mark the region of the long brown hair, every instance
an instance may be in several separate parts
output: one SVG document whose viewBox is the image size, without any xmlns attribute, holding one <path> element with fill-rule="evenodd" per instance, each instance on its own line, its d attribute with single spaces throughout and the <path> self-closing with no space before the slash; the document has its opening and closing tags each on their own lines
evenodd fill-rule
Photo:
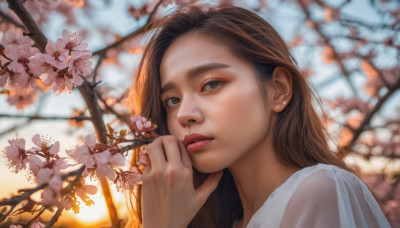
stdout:
<svg viewBox="0 0 400 228">
<path fill-rule="evenodd" d="M 160 86 L 160 65 L 162 57 L 169 46 L 176 38 L 186 33 L 195 31 L 221 41 L 236 55 L 247 60 L 253 65 L 260 85 L 270 80 L 274 69 L 279 66 L 285 68 L 291 72 L 293 84 L 293 95 L 291 101 L 283 111 L 279 113 L 273 129 L 273 137 L 275 154 L 282 163 L 292 167 L 303 168 L 320 163 L 331 164 L 347 169 L 343 161 L 333 152 L 329 148 L 325 129 L 312 104 L 313 94 L 305 76 L 298 68 L 285 43 L 272 26 L 256 14 L 246 9 L 235 7 L 216 8 L 193 5 L 179 8 L 176 12 L 162 19 L 160 23 L 153 29 L 154 33 L 144 51 L 135 82 L 132 88 L 130 96 L 132 113 L 144 116 L 158 124 L 158 133 L 162 135 L 169 133 L 166 124 L 166 111 L 162 108 Z M 234 220 L 239 219 L 243 216 L 243 208 L 232 176 L 229 170 L 225 169 L 224 174 L 217 189 L 211 195 L 205 204 L 189 225 L 189 227 L 232 227 Z M 199 185 L 207 175 L 194 171 L 194 182 L 195 186 Z M 140 199 L 136 199 L 136 214 L 140 222 Z M 262 91 L 264 86 L 259 86 Z"/>
</svg>

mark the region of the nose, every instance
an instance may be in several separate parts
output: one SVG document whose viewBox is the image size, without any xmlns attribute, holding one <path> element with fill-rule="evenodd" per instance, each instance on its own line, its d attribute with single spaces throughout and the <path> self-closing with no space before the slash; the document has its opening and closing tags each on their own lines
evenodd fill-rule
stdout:
<svg viewBox="0 0 400 228">
<path fill-rule="evenodd" d="M 177 119 L 179 123 L 182 127 L 186 127 L 191 125 L 194 124 L 199 124 L 203 122 L 204 120 L 204 116 L 198 101 L 193 97 L 191 95 L 190 97 L 186 96 L 186 97 L 182 98 L 177 115 Z"/>
</svg>

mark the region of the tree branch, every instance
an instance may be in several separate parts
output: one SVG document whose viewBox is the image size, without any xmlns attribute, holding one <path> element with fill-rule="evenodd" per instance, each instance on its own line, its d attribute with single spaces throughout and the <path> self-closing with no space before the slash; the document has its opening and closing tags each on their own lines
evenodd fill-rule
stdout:
<svg viewBox="0 0 400 228">
<path fill-rule="evenodd" d="M 51 219 L 46 225 L 45 228 L 49 228 L 53 226 L 58 220 L 58 219 L 62 213 L 64 209 L 64 207 L 59 207 L 56 212 L 54 216 Z"/>
<path fill-rule="evenodd" d="M 93 51 L 93 56 L 98 55 L 105 55 L 108 50 L 111 49 L 116 48 L 126 41 L 140 34 L 145 33 L 147 28 L 151 25 L 152 21 L 153 18 L 157 10 L 163 1 L 164 0 L 159 0 L 155 7 L 150 14 L 146 24 L 129 34 L 115 42 L 108 46 L 94 52 Z"/>
<path fill-rule="evenodd" d="M 400 89 L 400 76 L 396 81 L 393 85 L 393 86 L 389 87 L 388 90 L 385 95 L 380 98 L 374 108 L 366 114 L 365 118 L 361 122 L 359 127 L 353 131 L 353 136 L 349 143 L 343 147 L 342 154 L 343 157 L 350 153 L 352 147 L 365 129 L 369 125 L 372 118 L 381 108 L 383 105 L 388 99 L 396 90 Z"/>
<path fill-rule="evenodd" d="M 11 17 L 4 12 L 0 10 L 0 16 L 4 18 L 6 20 L 12 24 L 16 27 L 23 29 L 25 29 L 25 27 L 21 24 L 16 21 Z"/>
<path fill-rule="evenodd" d="M 17 205 L 23 201 L 27 199 L 33 194 L 38 191 L 45 188 L 45 187 L 49 184 L 45 183 L 41 185 L 31 189 L 27 189 L 19 190 L 24 192 L 22 195 L 14 196 L 7 200 L 4 200 L 0 201 L 0 206 L 11 206 L 10 210 L 5 214 L 4 215 L 0 214 L 0 223 L 5 220 Z M 83 171 L 84 171 L 85 167 L 86 166 L 83 166 L 78 169 L 70 172 L 66 174 L 62 175 L 62 182 L 66 179 L 71 176 L 80 176 Z"/>
<path fill-rule="evenodd" d="M 36 115 L 32 116 L 28 115 L 20 115 L 4 114 L 0 114 L 0 118 L 25 118 L 31 120 L 75 120 L 80 121 L 87 120 L 91 120 L 91 117 L 83 116 L 79 117 L 70 117 L 52 116 L 40 116 Z"/>
<path fill-rule="evenodd" d="M 25 27 L 28 31 L 30 35 L 30 37 L 35 43 L 40 51 L 43 53 L 45 52 L 45 48 L 47 43 L 47 39 L 36 23 L 33 19 L 20 0 L 7 0 L 9 8 L 14 11 L 14 13 L 18 16 Z"/>
<path fill-rule="evenodd" d="M 352 82 L 350 80 L 350 74 L 345 67 L 345 66 L 341 58 L 339 58 L 339 54 L 335 51 L 335 49 L 333 45 L 331 45 L 329 37 L 326 36 L 322 31 L 320 24 L 312 20 L 311 15 L 305 4 L 302 0 L 298 0 L 297 2 L 303 11 L 307 19 L 307 20 L 311 21 L 316 24 L 315 25 L 314 29 L 316 32 L 322 39 L 325 45 L 331 48 L 333 57 L 337 63 L 341 71 L 345 77 L 344 77 L 351 90 L 356 97 L 359 97 L 358 93 Z"/>
</svg>

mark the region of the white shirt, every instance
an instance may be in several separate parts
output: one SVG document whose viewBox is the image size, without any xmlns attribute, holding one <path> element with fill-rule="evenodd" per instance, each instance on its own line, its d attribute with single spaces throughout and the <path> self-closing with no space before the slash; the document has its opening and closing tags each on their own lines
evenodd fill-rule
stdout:
<svg viewBox="0 0 400 228">
<path fill-rule="evenodd" d="M 379 205 L 365 184 L 357 177 L 351 173 L 332 165 L 319 164 L 313 166 L 304 168 L 296 172 L 290 177 L 272 193 L 259 210 L 253 215 L 246 228 L 268 228 L 305 227 L 310 228 L 314 227 L 333 228 L 341 227 L 342 228 L 355 227 L 359 228 L 364 227 L 390 227 L 390 226 Z"/>
</svg>

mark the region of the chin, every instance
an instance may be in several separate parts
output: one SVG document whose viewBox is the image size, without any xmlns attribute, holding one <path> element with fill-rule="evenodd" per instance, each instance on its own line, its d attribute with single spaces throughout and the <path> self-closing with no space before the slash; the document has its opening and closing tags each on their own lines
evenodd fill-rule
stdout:
<svg viewBox="0 0 400 228">
<path fill-rule="evenodd" d="M 212 156 L 191 156 L 192 161 L 193 165 L 196 169 L 197 170 L 202 173 L 213 173 L 224 169 L 228 167 L 223 164 L 223 162 L 216 158 Z"/>
</svg>

